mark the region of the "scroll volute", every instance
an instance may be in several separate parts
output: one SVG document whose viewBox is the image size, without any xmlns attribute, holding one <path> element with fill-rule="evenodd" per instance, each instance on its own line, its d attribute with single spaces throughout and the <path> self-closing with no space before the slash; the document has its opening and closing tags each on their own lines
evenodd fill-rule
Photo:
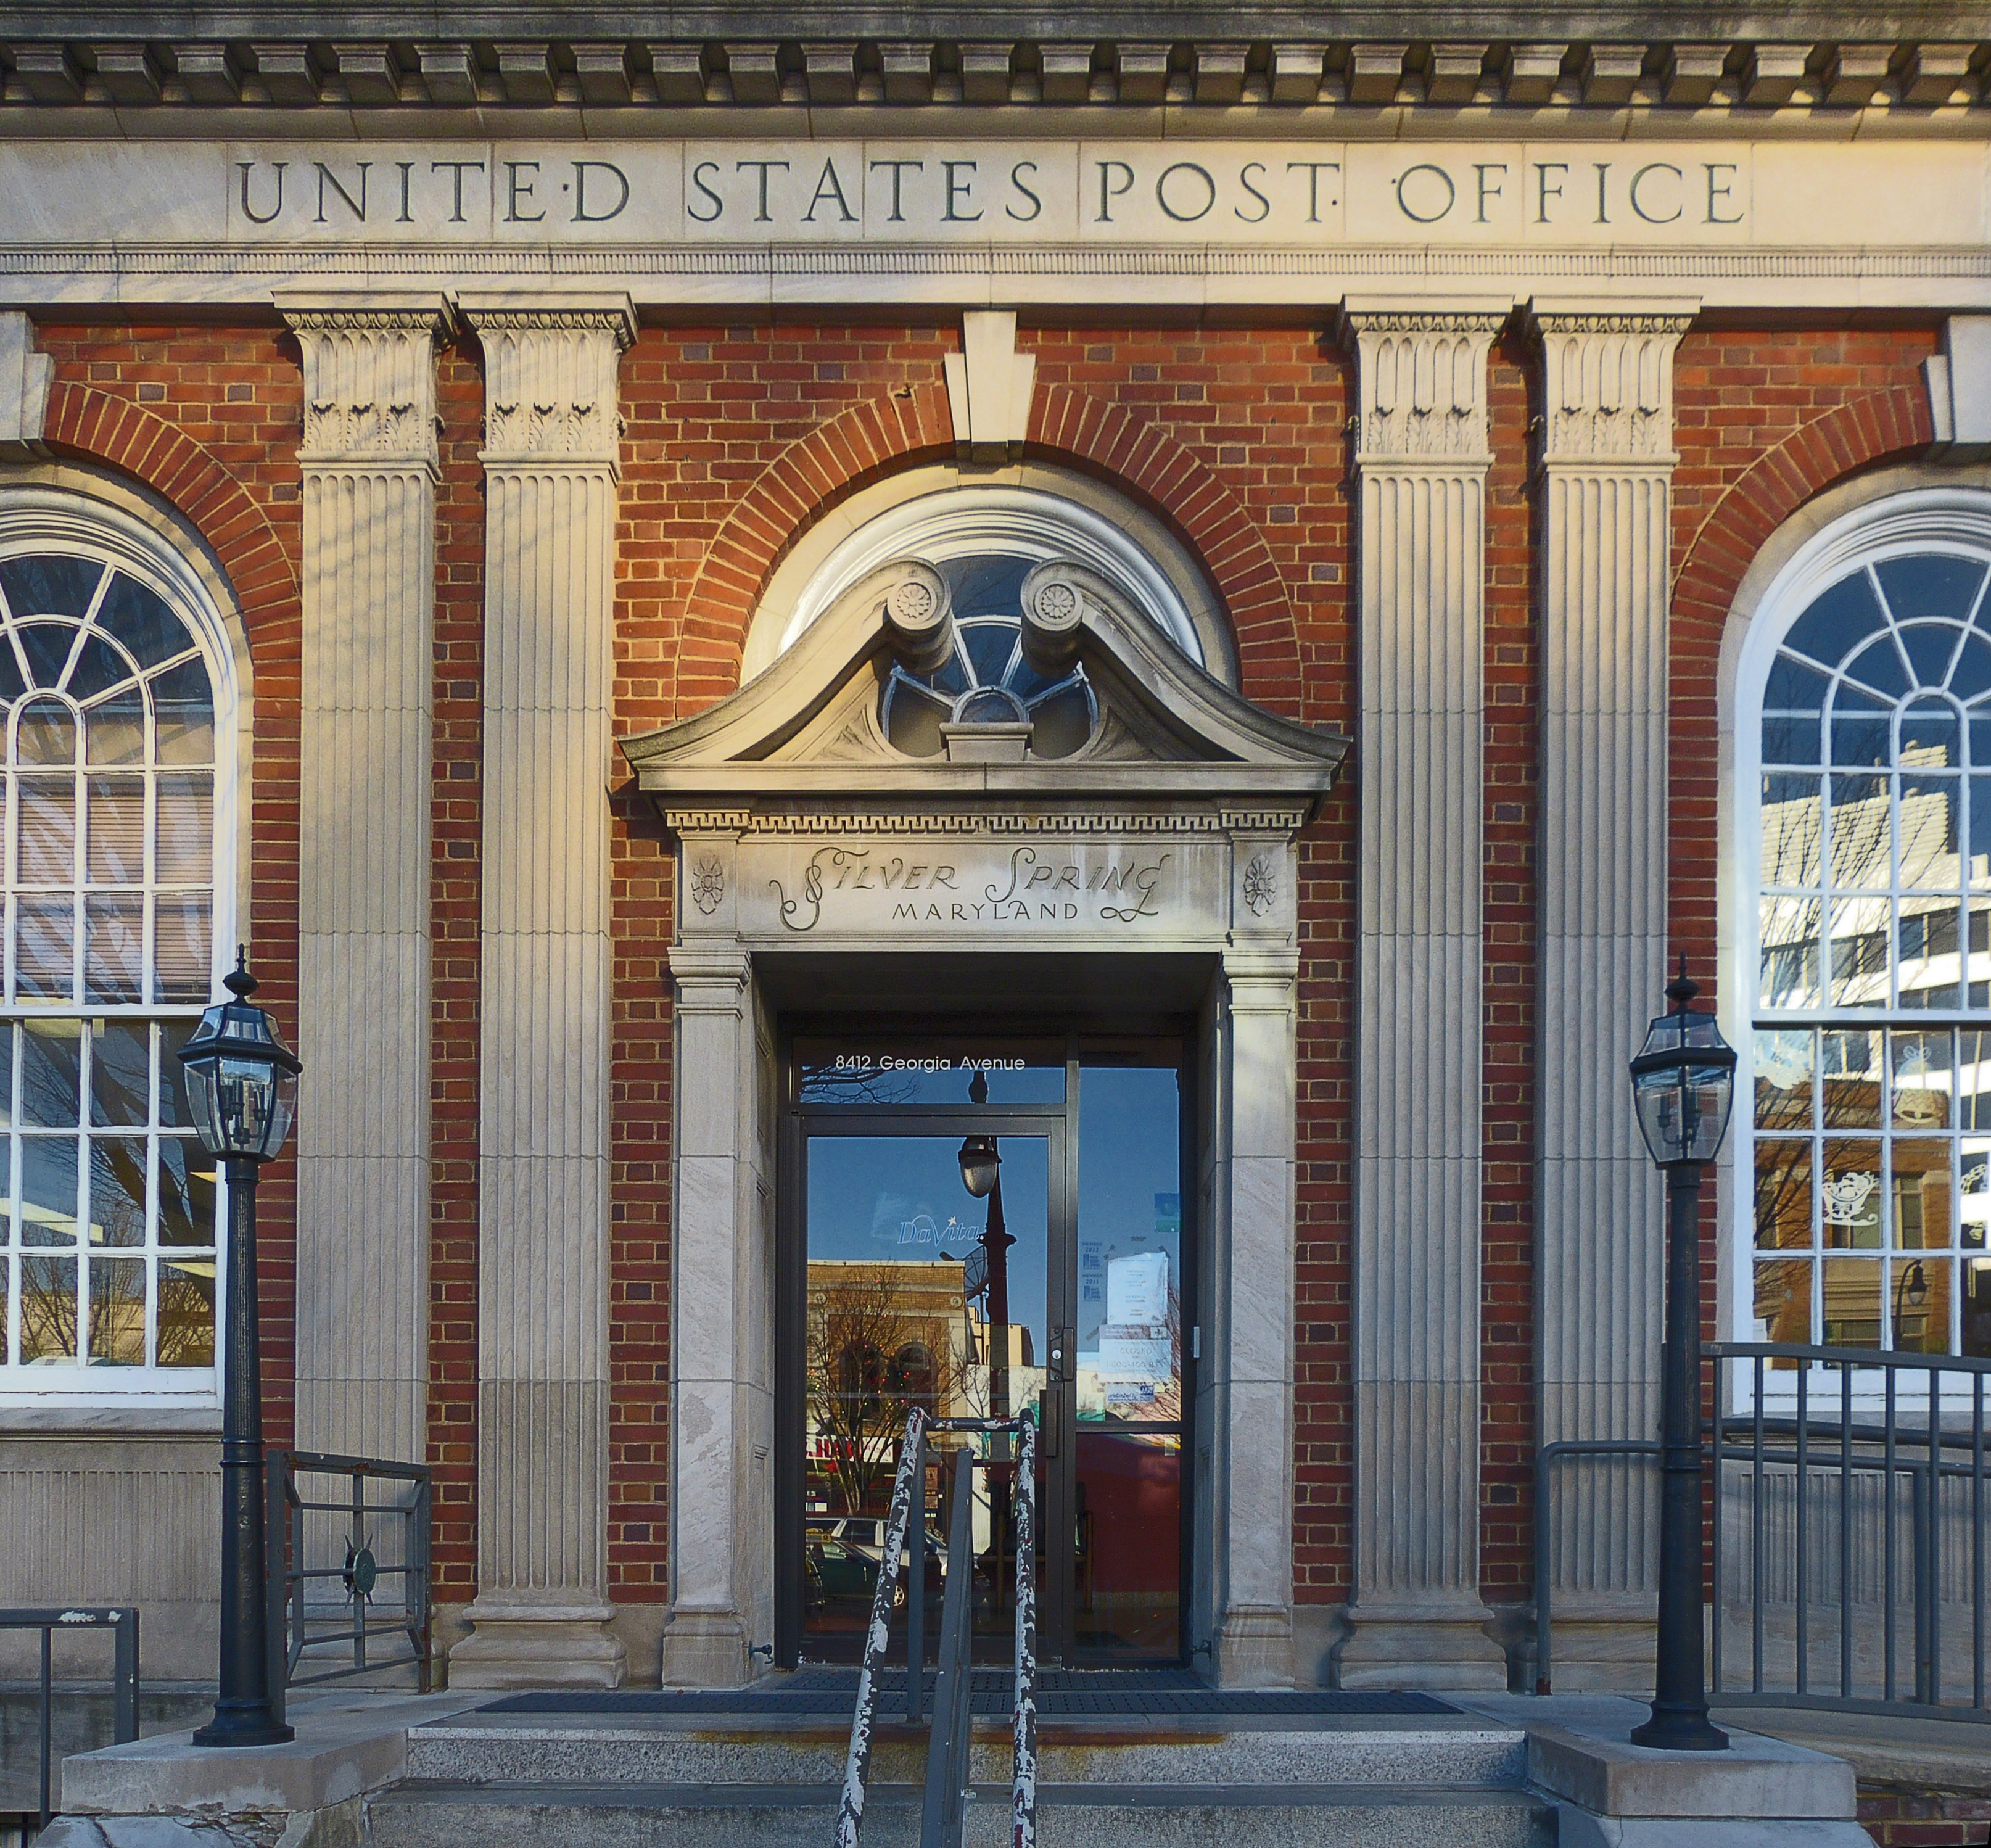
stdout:
<svg viewBox="0 0 1991 1848">
<path fill-rule="evenodd" d="M 1024 658 L 1034 672 L 1047 678 L 1057 678 L 1068 672 L 1078 657 L 1090 573 L 1066 561 L 1053 560 L 1037 566 L 1026 577 L 1021 589 L 1022 643 Z"/>
<path fill-rule="evenodd" d="M 921 560 L 901 560 L 880 569 L 863 587 L 866 598 L 876 598 L 881 608 L 883 632 L 888 645 L 909 672 L 924 676 L 937 671 L 952 655 L 955 641 L 949 590 L 941 574 Z"/>
</svg>

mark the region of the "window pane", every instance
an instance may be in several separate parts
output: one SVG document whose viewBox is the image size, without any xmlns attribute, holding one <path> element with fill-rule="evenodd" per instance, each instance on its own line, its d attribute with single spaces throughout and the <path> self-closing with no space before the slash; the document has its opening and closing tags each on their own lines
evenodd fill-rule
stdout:
<svg viewBox="0 0 1991 1848">
<path fill-rule="evenodd" d="M 163 1127 L 192 1128 L 196 1123 L 186 1094 L 185 1067 L 177 1053 L 196 1032 L 199 1023 L 194 1020 L 170 1020 L 161 1023 L 162 1044 L 160 1065 L 159 1120 Z M 1987 1109 L 1991 1109 L 1991 1099 L 1987 1099 Z"/>
<path fill-rule="evenodd" d="M 1893 1074 L 1891 1115 L 1896 1126 L 1925 1128 L 1948 1127 L 1955 1077 L 1952 1060 L 1951 1036 L 1946 1030 L 1928 1033 L 1896 1033 L 1892 1035 Z"/>
<path fill-rule="evenodd" d="M 1893 1174 L 1893 1244 L 1899 1250 L 1947 1249 L 1951 1243 L 1952 1193 L 1949 1142 L 1945 1139 L 1915 1138 L 1895 1140 L 1891 1150 Z"/>
<path fill-rule="evenodd" d="M 192 638 L 182 621 L 153 590 L 121 572 L 114 578 L 97 614 L 97 624 L 116 638 L 145 668 L 154 667 L 191 648 Z"/>
<path fill-rule="evenodd" d="M 115 694 L 89 710 L 85 716 L 87 759 L 94 764 L 142 764 L 145 755 L 145 700 L 141 690 L 135 685 Z"/>
<path fill-rule="evenodd" d="M 1823 1242 L 1828 1247 L 1878 1249 L 1882 1243 L 1879 1192 L 1881 1181 L 1880 1144 L 1877 1139 L 1828 1138 L 1825 1140 L 1820 1208 Z"/>
<path fill-rule="evenodd" d="M 1963 1129 L 1991 1131 L 1991 1033 L 1966 1030 L 1959 1034 L 1957 1076 L 1959 1125 Z"/>
<path fill-rule="evenodd" d="M 1758 1128 L 1808 1128 L 1812 1124 L 1813 1046 L 1812 1033 L 1808 1030 L 1790 1033 L 1758 1032 L 1754 1043 L 1754 1120 Z"/>
<path fill-rule="evenodd" d="M 1900 1004 L 1904 1009 L 1951 1008 L 1956 1006 L 1959 973 L 1958 907 L 1955 901 L 1904 900 L 1897 924 Z"/>
<path fill-rule="evenodd" d="M 143 1137 L 94 1136 L 90 1139 L 90 1241 L 93 1245 L 141 1247 L 145 1242 L 146 1210 L 146 1143 Z"/>
<path fill-rule="evenodd" d="M 22 1198 L 20 1237 L 23 1245 L 67 1247 L 76 1244 L 78 1169 L 77 1146 L 74 1137 L 29 1136 L 22 1140 Z"/>
<path fill-rule="evenodd" d="M 215 1242 L 216 1193 L 215 1161 L 196 1140 L 165 1136 L 160 1139 L 158 1171 L 159 1205 L 158 1243 L 166 1247 L 211 1247 Z"/>
<path fill-rule="evenodd" d="M 76 877 L 75 780 L 66 774 L 56 778 L 22 776 L 18 783 L 19 839 L 16 863 L 18 883 L 29 886 L 70 885 Z"/>
<path fill-rule="evenodd" d="M 1879 1128 L 1882 1120 L 1881 1091 L 1883 1036 L 1878 1030 L 1829 1030 L 1823 1034 L 1822 1051 L 1823 1127 L 1829 1128 Z"/>
<path fill-rule="evenodd" d="M 166 764 L 204 764 L 213 762 L 212 694 L 205 666 L 196 657 L 159 676 L 151 683 L 155 708 L 158 761 Z"/>
<path fill-rule="evenodd" d="M 1759 906 L 1760 955 L 1759 1003 L 1766 1007 L 1796 1008 L 1818 1006 L 1820 990 L 1819 923 L 1823 907 L 1814 900 L 1765 897 Z"/>
<path fill-rule="evenodd" d="M 1819 883 L 1822 805 L 1820 779 L 1811 776 L 1767 775 L 1764 776 L 1761 818 L 1762 882 L 1766 887 L 1814 888 Z"/>
<path fill-rule="evenodd" d="M 1829 822 L 1831 883 L 1840 890 L 1886 890 L 1891 883 L 1891 832 L 1887 778 L 1836 775 L 1830 779 L 1831 808 Z"/>
<path fill-rule="evenodd" d="M 1836 713 L 1830 727 L 1832 763 L 1837 767 L 1887 767 L 1891 757 L 1891 722 L 1886 716 L 1869 713 Z"/>
<path fill-rule="evenodd" d="M 97 1259 L 90 1264 L 90 1364 L 101 1366 L 134 1366 L 144 1365 L 145 1310 L 145 1263 L 142 1259 Z"/>
<path fill-rule="evenodd" d="M 1829 1001 L 1834 1006 L 1885 1006 L 1888 1002 L 1888 927 L 1891 906 L 1884 898 L 1838 902 L 1831 907 L 1831 939 L 1828 950 L 1829 959 Z"/>
<path fill-rule="evenodd" d="M 1823 1261 L 1823 1341 L 1824 1345 L 1873 1348 L 1880 1347 L 1881 1329 L 1881 1289 L 1884 1266 L 1874 1260 L 1836 1258 Z"/>
<path fill-rule="evenodd" d="M 145 811 L 145 788 L 143 777 L 94 777 L 88 780 L 88 866 L 90 881 L 100 883 L 141 883 L 144 879 Z"/>
<path fill-rule="evenodd" d="M 160 1262 L 157 1325 L 158 1365 L 162 1367 L 209 1368 L 215 1363 L 215 1261 L 210 1258 Z"/>
<path fill-rule="evenodd" d="M 0 560 L 0 593 L 5 595 L 9 611 L 15 617 L 55 614 L 81 617 L 87 612 L 105 570 L 103 564 L 97 560 L 69 556 L 46 554 Z"/>
<path fill-rule="evenodd" d="M 18 997 L 70 1000 L 73 995 L 74 901 L 71 897 L 40 897 L 24 896 L 16 899 L 15 989 Z"/>
<path fill-rule="evenodd" d="M 1784 645 L 1829 667 L 1836 665 L 1884 621 L 1865 572 L 1855 571 L 1818 597 L 1792 627 Z"/>
<path fill-rule="evenodd" d="M 15 633 L 32 683 L 41 689 L 53 689 L 60 686 L 79 632 L 74 626 L 66 623 L 38 623 L 17 627 Z"/>
<path fill-rule="evenodd" d="M 162 884 L 205 884 L 212 879 L 213 836 L 213 780 L 210 775 L 162 774 L 158 778 L 156 880 Z"/>
<path fill-rule="evenodd" d="M 14 1074 L 15 1031 L 12 1023 L 0 1023 L 0 1127 L 12 1127 L 14 1116 Z M 4 1230 L 5 1208 L 0 1206 L 0 1230 Z M 0 1180 L 5 1180 L 4 1163 L 0 1163 Z"/>
<path fill-rule="evenodd" d="M 144 898 L 139 895 L 90 894 L 86 902 L 86 1000 L 111 1003 L 138 1002 L 142 999 Z"/>
<path fill-rule="evenodd" d="M 1756 1266 L 1753 1309 L 1759 1339 L 1774 1343 L 1802 1344 L 1809 1342 L 1812 1264 L 1805 1259 L 1760 1263 Z"/>
<path fill-rule="evenodd" d="M 24 1366 L 73 1361 L 77 1353 L 77 1261 L 73 1258 L 29 1258 L 22 1260 L 22 1297 L 20 1317 L 20 1361 Z"/>
<path fill-rule="evenodd" d="M 1755 1191 L 1756 1244 L 1759 1249 L 1809 1250 L 1812 1244 L 1812 1145 L 1808 1141 L 1767 1138 L 1758 1139 L 1755 1149 L 1756 1186 Z"/>
<path fill-rule="evenodd" d="M 29 1127 L 74 1128 L 80 1124 L 82 1048 L 81 1023 L 73 1020 L 31 1020 L 22 1023 L 22 1121 Z"/>
<path fill-rule="evenodd" d="M 130 661 L 101 635 L 93 631 L 86 634 L 72 665 L 64 690 L 80 703 L 134 678 L 134 669 Z"/>
<path fill-rule="evenodd" d="M 143 1127 L 149 1119 L 151 1028 L 148 1023 L 118 1021 L 97 1024 L 90 1036 L 90 1121 L 94 1127 Z"/>
<path fill-rule="evenodd" d="M 155 902 L 155 998 L 162 1002 L 180 1001 L 206 1002 L 211 986 L 211 898 L 206 893 L 162 894 Z"/>
<path fill-rule="evenodd" d="M 1902 778 L 1900 822 L 1900 863 L 1898 883 L 1904 887 L 1955 890 L 1962 884 L 1958 846 L 1961 803 L 1957 778 L 1924 774 Z"/>
<path fill-rule="evenodd" d="M 1908 622 L 1926 615 L 1968 618 L 1985 576 L 1985 566 L 1973 559 L 1938 554 L 1925 554 L 1891 560 L 1876 567 L 1876 574 L 1897 622 Z"/>
<path fill-rule="evenodd" d="M 1947 1353 L 1950 1346 L 1950 1312 L 1954 1266 L 1950 1261 L 1918 1258 L 1892 1264 L 1889 1268 L 1889 1305 L 1893 1320 L 1893 1346 L 1911 1352 Z"/>
<path fill-rule="evenodd" d="M 1764 718 L 1762 730 L 1761 757 L 1765 764 L 1816 764 L 1819 761 L 1820 725 L 1815 714 L 1795 717 L 1772 714 Z"/>
</svg>

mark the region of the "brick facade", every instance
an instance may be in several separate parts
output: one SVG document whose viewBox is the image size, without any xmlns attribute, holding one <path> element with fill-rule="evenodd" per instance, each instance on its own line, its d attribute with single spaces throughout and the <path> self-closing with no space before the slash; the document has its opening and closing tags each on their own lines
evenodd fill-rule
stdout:
<svg viewBox="0 0 1991 1848">
<path fill-rule="evenodd" d="M 614 725 L 620 736 L 703 709 L 737 685 L 745 622 L 770 574 L 800 535 L 858 487 L 952 451 L 941 360 L 958 335 L 939 324 L 741 324 L 645 329 L 625 359 Z M 1026 326 L 1019 337 L 1038 361 L 1029 453 L 1096 474 L 1153 509 L 1201 560 L 1237 625 L 1245 693 L 1268 710 L 1351 732 L 1356 715 L 1348 427 L 1353 372 L 1330 335 L 1283 324 L 1233 328 Z M 60 456 L 129 476 L 179 509 L 216 553 L 241 601 L 256 674 L 248 913 L 263 999 L 294 1018 L 297 905 L 300 362 L 294 342 L 265 326 L 41 325 L 41 349 L 57 361 L 49 445 Z M 1721 632 L 1740 577 L 1775 525 L 1819 489 L 1928 442 L 1927 330 L 1710 331 L 1680 345 L 1671 658 L 1671 926 L 1674 943 L 1711 982 L 1714 938 L 1717 672 Z M 1540 414 L 1538 366 L 1517 337 L 1495 349 L 1490 394 L 1496 461 L 1487 484 L 1481 1591 L 1489 1603 L 1529 1598 L 1535 851 L 1539 695 L 1530 420 Z M 483 410 L 480 356 L 467 336 L 441 354 L 441 484 L 437 495 L 431 928 L 434 965 L 429 1457 L 436 1470 L 439 1597 L 460 1602 L 475 1587 Z M 668 1597 L 672 859 L 648 803 L 625 788 L 614 805 L 610 1578 L 618 1600 L 655 1604 Z M 1352 1087 L 1357 804 L 1353 759 L 1302 848 L 1295 1537 L 1296 1596 L 1335 1604 L 1352 1584 Z M 269 1431 L 290 1435 L 294 1187 L 288 1162 L 270 1170 L 261 1194 Z M 1966 1839 L 1899 1833 L 1927 1819 L 1905 1811 L 1870 1819 L 1882 1843 Z"/>
</svg>

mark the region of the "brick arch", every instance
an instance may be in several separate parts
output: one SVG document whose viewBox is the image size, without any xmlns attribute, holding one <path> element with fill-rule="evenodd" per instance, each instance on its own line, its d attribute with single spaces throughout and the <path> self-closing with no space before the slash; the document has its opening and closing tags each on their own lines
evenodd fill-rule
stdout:
<svg viewBox="0 0 1991 1848">
<path fill-rule="evenodd" d="M 944 389 L 931 385 L 856 405 L 796 441 L 764 469 L 720 528 L 691 584 L 673 668 L 677 711 L 682 716 L 736 686 L 747 625 L 768 578 L 801 533 L 854 487 L 888 471 L 951 454 L 955 439 Z M 1234 625 L 1247 690 L 1271 709 L 1296 718 L 1301 678 L 1297 627 L 1275 558 L 1245 508 L 1212 471 L 1180 443 L 1130 413 L 1064 386 L 1050 386 L 1036 394 L 1026 445 L 1033 453 L 1079 467 L 1137 494 L 1179 533 L 1202 562 Z"/>
<path fill-rule="evenodd" d="M 58 382 L 51 389 L 45 424 L 46 439 L 53 448 L 114 468 L 153 490 L 191 522 L 216 553 L 236 596 L 252 646 L 260 624 L 281 610 L 296 614 L 301 592 L 294 565 L 275 527 L 233 475 L 211 453 L 168 422 L 124 399 L 73 383 Z"/>
<path fill-rule="evenodd" d="M 1685 546 L 1673 584 L 1673 604 L 1675 617 L 1693 623 L 1724 625 L 1742 579 L 1761 548 L 1783 521 L 1824 488 L 1859 469 L 1924 449 L 1935 439 L 1927 394 L 1908 385 L 1876 391 L 1843 404 L 1800 427 L 1752 464 L 1723 495 Z"/>
</svg>

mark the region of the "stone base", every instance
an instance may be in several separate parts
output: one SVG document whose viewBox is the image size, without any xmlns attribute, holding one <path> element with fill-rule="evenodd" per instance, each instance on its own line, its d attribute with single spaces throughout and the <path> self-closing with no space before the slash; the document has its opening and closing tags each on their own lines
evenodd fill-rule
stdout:
<svg viewBox="0 0 1991 1848">
<path fill-rule="evenodd" d="M 1350 1606 L 1346 1612 L 1353 1632 L 1338 1654 L 1339 1685 L 1346 1689 L 1379 1688 L 1504 1691 L 1508 1685 L 1506 1651 L 1488 1631 L 1495 1614 L 1475 1602 L 1396 1606 Z"/>
<path fill-rule="evenodd" d="M 1216 1639 L 1211 1670 L 1217 1686 L 1222 1689 L 1255 1688 L 1291 1689 L 1295 1684 L 1295 1657 L 1291 1612 L 1284 1607 L 1233 1607 L 1224 1616 Z"/>
<path fill-rule="evenodd" d="M 1554 1693 L 1611 1693 L 1649 1698 L 1654 1683 L 1657 1628 L 1649 1609 L 1641 1616 L 1574 1612 L 1566 1618 L 1559 1607 L 1555 1612 L 1550 1669 Z M 1533 1639 L 1531 1625 L 1524 1643 L 1531 1665 L 1528 1683 L 1532 1686 L 1540 1665 L 1533 1663 Z"/>
<path fill-rule="evenodd" d="M 491 1690 L 560 1687 L 614 1688 L 621 1684 L 627 1665 L 624 1646 L 610 1628 L 614 1613 L 608 1605 L 545 1606 L 497 1602 L 480 1599 L 465 1612 L 474 1632 L 451 1650 L 448 1673 L 452 1690 Z"/>
<path fill-rule="evenodd" d="M 753 1678 L 754 1659 L 750 1652 L 750 1639 L 740 1615 L 732 1611 L 674 1610 L 661 1638 L 660 1684 L 665 1686 L 730 1688 L 744 1686 Z"/>
</svg>

